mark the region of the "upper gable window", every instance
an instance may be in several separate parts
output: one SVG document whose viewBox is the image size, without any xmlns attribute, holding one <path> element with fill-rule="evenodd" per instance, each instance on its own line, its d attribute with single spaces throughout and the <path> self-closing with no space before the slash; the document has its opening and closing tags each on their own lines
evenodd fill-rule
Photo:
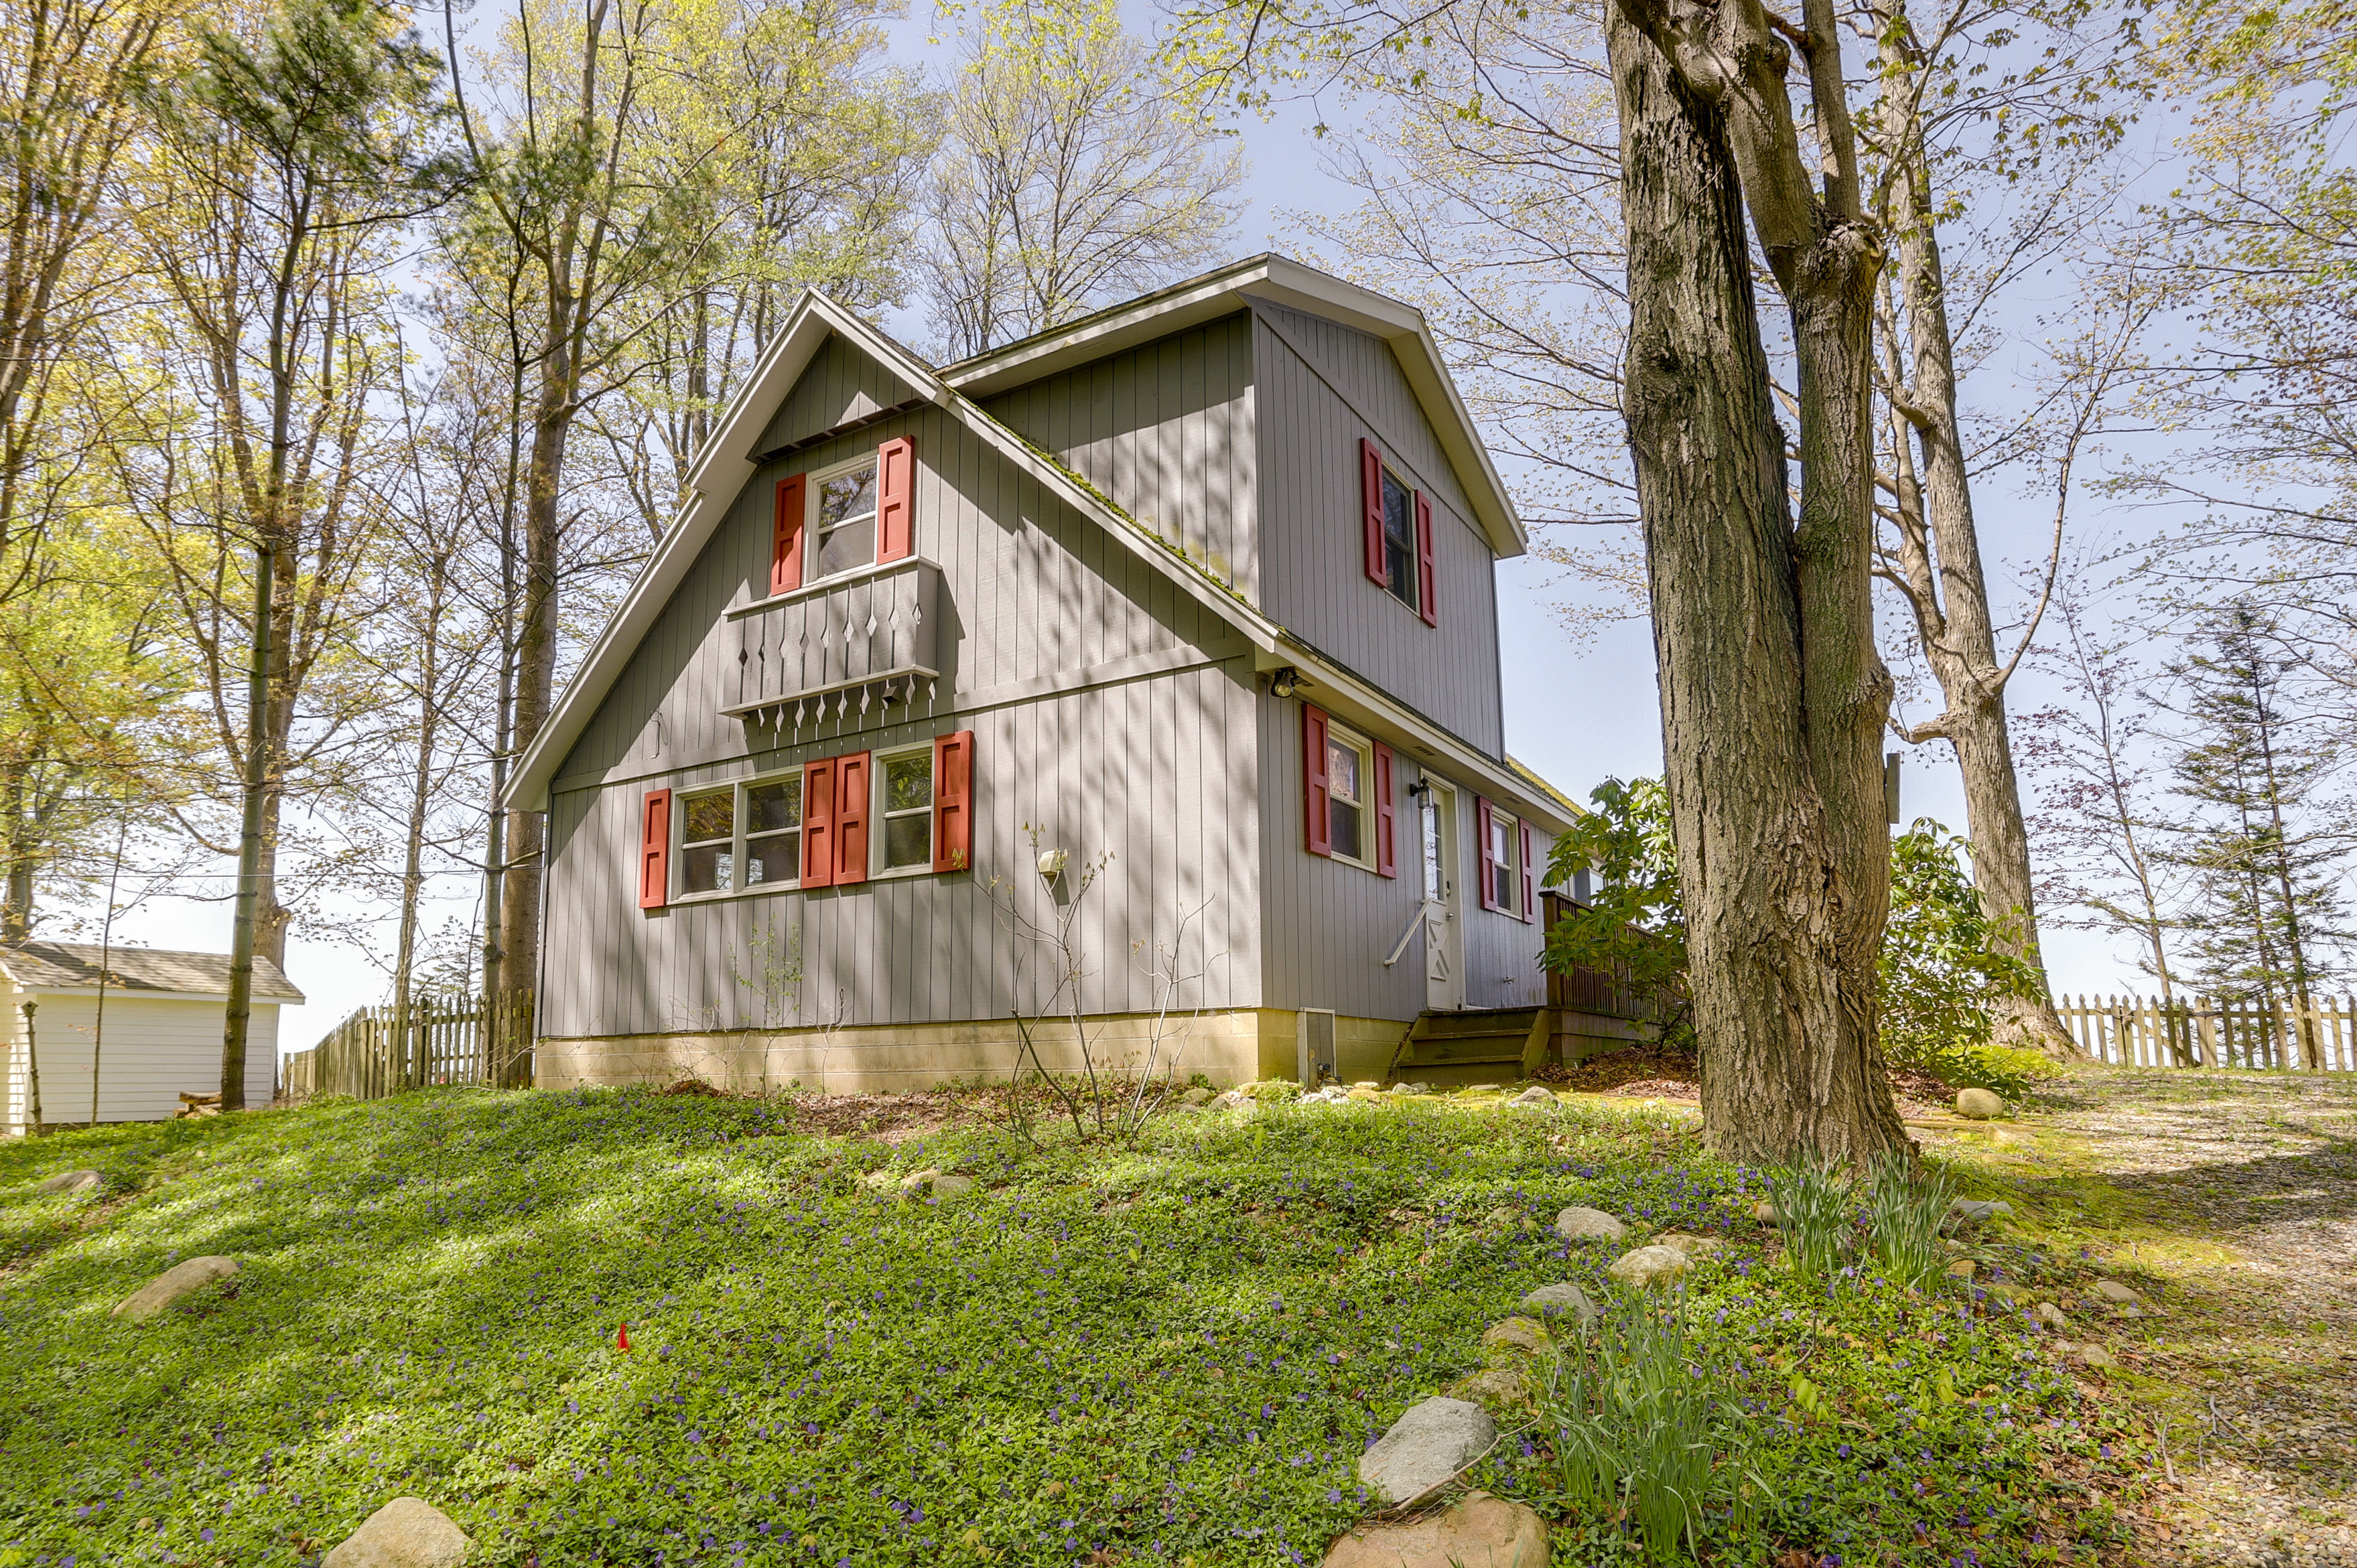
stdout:
<svg viewBox="0 0 2357 1568">
<path fill-rule="evenodd" d="M 834 472 L 813 478 L 813 538 L 815 543 L 813 580 L 875 564 L 878 491 L 877 458 L 869 456 Z"/>
<path fill-rule="evenodd" d="M 915 442 L 904 435 L 885 442 L 873 451 L 814 473 L 792 475 L 778 482 L 768 590 L 773 597 L 872 566 L 883 566 L 911 556 L 914 544 Z"/>
<path fill-rule="evenodd" d="M 1415 491 L 1386 467 L 1382 477 L 1382 498 L 1388 591 L 1411 609 L 1419 609 L 1415 558 Z"/>
<path fill-rule="evenodd" d="M 1437 599 L 1431 499 L 1411 485 L 1406 478 L 1386 459 L 1372 440 L 1360 441 L 1363 567 L 1366 576 L 1431 626 L 1437 626 Z"/>
</svg>

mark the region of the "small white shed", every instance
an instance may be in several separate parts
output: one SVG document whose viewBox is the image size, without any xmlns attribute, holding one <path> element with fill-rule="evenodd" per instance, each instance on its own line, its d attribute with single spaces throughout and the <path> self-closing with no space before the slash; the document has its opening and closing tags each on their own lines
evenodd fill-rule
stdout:
<svg viewBox="0 0 2357 1568">
<path fill-rule="evenodd" d="M 179 1107 L 178 1094 L 218 1092 L 230 962 L 227 954 L 35 941 L 0 947 L 0 1036 L 6 1046 L 0 1081 L 0 1130 L 17 1136 L 31 1126 L 33 1072 L 37 1062 L 42 1121 L 51 1126 L 88 1124 L 91 1118 L 93 1058 L 97 1064 L 97 1121 L 109 1122 L 168 1119 Z M 246 1062 L 245 1102 L 250 1109 L 269 1105 L 276 1088 L 278 1005 L 305 1000 L 276 964 L 255 958 Z M 25 1003 L 35 1003 L 34 1035 L 27 1043 Z"/>
</svg>

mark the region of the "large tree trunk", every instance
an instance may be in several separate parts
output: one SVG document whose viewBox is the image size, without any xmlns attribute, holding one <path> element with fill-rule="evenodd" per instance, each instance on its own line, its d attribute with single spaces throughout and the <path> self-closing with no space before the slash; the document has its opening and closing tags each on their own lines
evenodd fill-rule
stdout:
<svg viewBox="0 0 2357 1568">
<path fill-rule="evenodd" d="M 1789 518 L 1783 449 L 1751 284 L 1727 73 L 1684 70 L 1665 50 L 1701 58 L 1719 41 L 1673 36 L 1667 19 L 1619 0 L 1607 10 L 1608 44 L 1620 118 L 1631 317 L 1624 394 L 1648 551 L 1668 783 L 1685 895 L 1706 1142 L 1728 1158 L 1775 1161 L 1809 1149 L 1846 1164 L 1906 1144 L 1877 1046 L 1874 958 L 1888 894 L 1878 764 L 1866 768 L 1882 719 L 1880 673 L 1863 616 L 1868 585 L 1857 524 L 1826 488 L 1865 437 L 1862 413 L 1842 407 L 1834 424 L 1803 439 L 1821 467 L 1797 535 Z M 1812 343 L 1807 396 L 1864 371 L 1864 331 L 1839 315 L 1857 278 L 1835 275 L 1835 305 L 1795 306 L 1796 327 Z"/>
<path fill-rule="evenodd" d="M 557 557 L 561 542 L 560 488 L 565 446 L 574 414 L 567 360 L 544 365 L 525 492 L 523 577 L 517 632 L 517 671 L 511 744 L 519 755 L 533 745 L 552 709 L 556 662 Z M 508 997 L 533 990 L 539 969 L 540 924 L 544 864 L 544 814 L 519 810 L 507 812 L 504 867 L 501 881 L 500 983 Z M 521 1082 L 522 1041 L 511 1041 L 502 1082 Z"/>
<path fill-rule="evenodd" d="M 1998 929 L 1994 946 L 2029 965 L 2038 975 L 2039 995 L 2004 999 L 1993 1008 L 1996 1041 L 2072 1061 L 2083 1055 L 2050 1003 L 2039 942 L 2032 872 L 2004 700 L 2012 668 L 1998 658 L 1958 413 L 1957 377 L 1929 162 L 1910 96 L 1889 91 L 1891 149 L 1900 177 L 1892 182 L 1897 278 L 1908 346 L 1900 441 L 1910 430 L 1920 446 L 1921 519 L 1900 526 L 1903 588 L 1913 604 L 1921 646 L 1942 691 L 1945 711 L 1933 724 L 1906 731 L 1910 741 L 1946 737 L 1955 748 L 1964 789 L 1975 879 L 1985 912 Z M 1917 66 L 1901 8 L 1881 30 L 1885 79 L 1905 84 Z"/>
</svg>

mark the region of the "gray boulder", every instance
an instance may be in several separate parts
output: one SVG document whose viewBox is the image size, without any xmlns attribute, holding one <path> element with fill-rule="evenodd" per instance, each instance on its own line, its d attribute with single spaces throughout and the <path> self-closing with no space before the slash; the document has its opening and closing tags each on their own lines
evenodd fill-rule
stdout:
<svg viewBox="0 0 2357 1568">
<path fill-rule="evenodd" d="M 2006 1102 L 1995 1092 L 1980 1088 L 1966 1088 L 1958 1092 L 1955 1101 L 1955 1109 L 1958 1114 L 1968 1119 L 1978 1120 L 1993 1119 L 2004 1115 Z"/>
<path fill-rule="evenodd" d="M 1652 1245 L 1634 1249 L 1609 1265 L 1606 1272 L 1609 1276 L 1631 1288 L 1641 1290 L 1655 1285 L 1674 1283 L 1688 1272 L 1692 1263 L 1685 1253 L 1671 1246 Z"/>
<path fill-rule="evenodd" d="M 38 1184 L 36 1190 L 42 1193 L 74 1192 L 99 1187 L 103 1183 L 101 1173 L 93 1169 L 81 1169 L 62 1173 L 49 1177 Z"/>
<path fill-rule="evenodd" d="M 1964 1225 L 1984 1223 L 2000 1218 L 2009 1219 L 2014 1213 L 2010 1204 L 2004 1200 L 1973 1200 L 1958 1198 L 1952 1203 L 1951 1211 L 1958 1224 Z"/>
<path fill-rule="evenodd" d="M 2136 1304 L 2142 1299 L 2137 1292 L 2119 1281 L 2105 1279 L 2097 1281 L 2092 1288 L 2092 1293 L 2106 1301 L 2117 1304 Z"/>
<path fill-rule="evenodd" d="M 1496 1429 L 1490 1416 L 1477 1403 L 1436 1396 L 1408 1409 L 1361 1457 L 1357 1466 L 1360 1481 L 1387 1504 L 1402 1504 L 1444 1484 L 1485 1452 L 1496 1439 Z"/>
<path fill-rule="evenodd" d="M 1178 1102 L 1191 1107 L 1202 1105 L 1215 1099 L 1215 1092 L 1208 1088 L 1198 1087 L 1189 1089 L 1177 1097 Z"/>
<path fill-rule="evenodd" d="M 453 1521 L 428 1502 L 414 1497 L 399 1497 L 376 1510 L 351 1535 L 327 1554 L 321 1568 L 460 1568 L 474 1543 Z"/>
<path fill-rule="evenodd" d="M 1517 1095 L 1507 1102 L 1511 1105 L 1528 1108 L 1551 1110 L 1557 1104 L 1555 1096 L 1545 1088 L 1534 1085 Z"/>
<path fill-rule="evenodd" d="M 1558 1213 L 1554 1228 L 1558 1237 L 1569 1241 L 1600 1240 L 1616 1241 L 1626 1238 L 1629 1227 L 1614 1217 L 1596 1208 L 1574 1205 Z"/>
<path fill-rule="evenodd" d="M 1582 1326 L 1592 1325 L 1599 1316 L 1598 1309 L 1578 1285 L 1568 1283 L 1556 1283 L 1538 1287 L 1522 1298 L 1521 1306 L 1544 1317 L 1562 1314 L 1574 1315 Z"/>
<path fill-rule="evenodd" d="M 178 1300 L 218 1280 L 230 1279 L 239 1272 L 237 1263 L 231 1257 L 208 1255 L 189 1259 L 168 1270 L 113 1307 L 111 1315 L 136 1323 L 153 1318 Z"/>
</svg>

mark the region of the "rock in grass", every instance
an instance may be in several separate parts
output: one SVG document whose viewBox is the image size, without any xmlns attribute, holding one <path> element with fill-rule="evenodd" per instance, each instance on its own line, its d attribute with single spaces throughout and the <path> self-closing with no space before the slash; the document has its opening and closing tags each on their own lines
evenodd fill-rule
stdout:
<svg viewBox="0 0 2357 1568">
<path fill-rule="evenodd" d="M 1177 1097 L 1178 1101 L 1189 1106 L 1200 1106 L 1215 1099 L 1215 1092 L 1208 1088 L 1198 1087 L 1188 1090 Z"/>
<path fill-rule="evenodd" d="M 1409 1096 L 1428 1095 L 1433 1091 L 1430 1084 L 1419 1082 L 1400 1082 L 1391 1085 L 1387 1092 L 1396 1095 Z"/>
<path fill-rule="evenodd" d="M 1547 1523 L 1526 1506 L 1476 1492 L 1453 1508 L 1411 1523 L 1364 1526 L 1336 1539 L 1324 1561 L 1324 1568 L 1546 1568 L 1550 1553 Z"/>
<path fill-rule="evenodd" d="M 81 1169 L 62 1173 L 49 1177 L 38 1184 L 36 1190 L 42 1193 L 72 1192 L 96 1188 L 102 1185 L 103 1179 L 100 1172 L 93 1169 Z"/>
<path fill-rule="evenodd" d="M 1512 1105 L 1534 1109 L 1553 1109 L 1556 1102 L 1554 1094 L 1543 1087 L 1534 1086 L 1525 1090 L 1507 1102 Z"/>
<path fill-rule="evenodd" d="M 1972 1280 L 1976 1271 L 1976 1264 L 1972 1259 L 1959 1259 L 1947 1265 L 1946 1273 L 1949 1276 L 1968 1283 Z"/>
<path fill-rule="evenodd" d="M 1717 1256 L 1724 1251 L 1726 1244 L 1720 1238 L 1672 1231 L 1654 1237 L 1653 1245 L 1675 1249 L 1692 1261 Z"/>
<path fill-rule="evenodd" d="M 2078 1347 L 2077 1358 L 2084 1365 L 2100 1369 L 2116 1369 L 2117 1362 L 2105 1348 L 2098 1344 L 2090 1343 Z"/>
<path fill-rule="evenodd" d="M 175 1302 L 213 1282 L 232 1277 L 239 1272 L 237 1263 L 231 1257 L 208 1255 L 188 1259 L 163 1273 L 112 1308 L 112 1315 L 135 1322 L 144 1322 L 156 1316 Z"/>
<path fill-rule="evenodd" d="M 1216 1097 L 1210 1102 L 1213 1110 L 1235 1110 L 1246 1108 L 1254 1103 L 1254 1099 L 1241 1089 L 1232 1089 Z"/>
<path fill-rule="evenodd" d="M 1768 1226 L 1779 1226 L 1781 1222 L 1780 1217 L 1772 1203 L 1766 1199 L 1760 1199 L 1753 1204 L 1751 1212 L 1755 1219 Z"/>
<path fill-rule="evenodd" d="M 2010 1218 L 2013 1213 L 2010 1204 L 2003 1200 L 1972 1200 L 1958 1198 L 1952 1203 L 1951 1210 L 1959 1223 L 1969 1224 L 1984 1223 L 1998 1218 Z"/>
<path fill-rule="evenodd" d="M 1625 1239 L 1629 1227 L 1607 1212 L 1582 1206 L 1573 1206 L 1560 1211 L 1553 1227 L 1559 1237 L 1569 1241 L 1599 1240 L 1615 1241 Z"/>
<path fill-rule="evenodd" d="M 1477 1404 L 1459 1399 L 1434 1396 L 1407 1410 L 1360 1459 L 1357 1468 L 1360 1480 L 1386 1503 L 1402 1504 L 1445 1482 L 1487 1450 L 1496 1439 L 1496 1429 L 1490 1416 Z"/>
<path fill-rule="evenodd" d="M 2051 1332 L 2063 1332 L 2070 1326 L 2069 1320 L 2057 1305 L 2050 1302 L 2040 1302 L 2032 1308 L 2029 1315 L 2033 1322 L 2040 1327 Z"/>
<path fill-rule="evenodd" d="M 1692 1266 L 1685 1252 L 1668 1246 L 1650 1245 L 1633 1250 L 1609 1265 L 1606 1272 L 1610 1277 L 1632 1288 L 1641 1290 L 1659 1284 L 1668 1284 L 1682 1277 Z"/>
<path fill-rule="evenodd" d="M 1583 1326 L 1592 1325 L 1599 1316 L 1598 1309 L 1578 1285 L 1568 1283 L 1556 1283 L 1538 1287 L 1525 1295 L 1519 1304 L 1523 1308 L 1547 1316 L 1562 1314 L 1573 1314 Z"/>
<path fill-rule="evenodd" d="M 1467 1086 L 1458 1091 L 1465 1096 L 1502 1092 L 1501 1086 L 1497 1084 L 1485 1083 Z"/>
<path fill-rule="evenodd" d="M 2005 1102 L 1998 1095 L 1986 1089 L 1967 1088 L 1958 1091 L 1955 1101 L 1955 1109 L 1958 1114 L 1968 1119 L 1978 1120 L 1993 1119 L 2004 1115 Z"/>
<path fill-rule="evenodd" d="M 413 1497 L 399 1497 L 379 1509 L 350 1536 L 327 1554 L 321 1568 L 459 1568 L 474 1543 L 451 1520 L 425 1500 Z"/>
<path fill-rule="evenodd" d="M 1516 1316 L 1505 1319 L 1492 1326 L 1482 1334 L 1481 1342 L 1485 1347 L 1534 1353 L 1544 1351 L 1547 1345 L 1544 1328 L 1540 1323 L 1527 1317 Z"/>
<path fill-rule="evenodd" d="M 2109 1302 L 2116 1304 L 2133 1304 L 2142 1301 L 2139 1294 L 2121 1282 L 2106 1279 L 2097 1281 L 2092 1288 L 2093 1294 Z"/>
<path fill-rule="evenodd" d="M 1451 1397 L 1478 1403 L 1487 1410 L 1506 1411 L 1527 1402 L 1530 1395 L 1529 1381 L 1523 1372 L 1512 1368 L 1491 1368 L 1466 1377 L 1450 1385 L 1448 1392 Z"/>
</svg>

